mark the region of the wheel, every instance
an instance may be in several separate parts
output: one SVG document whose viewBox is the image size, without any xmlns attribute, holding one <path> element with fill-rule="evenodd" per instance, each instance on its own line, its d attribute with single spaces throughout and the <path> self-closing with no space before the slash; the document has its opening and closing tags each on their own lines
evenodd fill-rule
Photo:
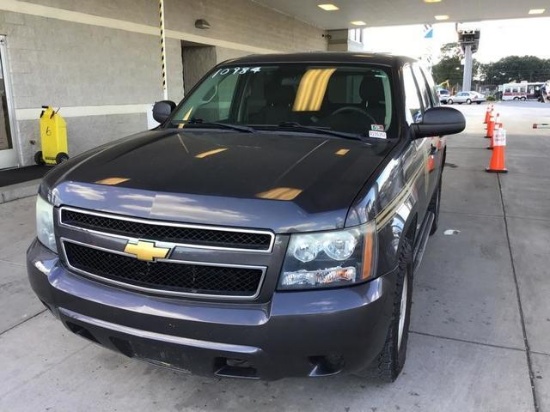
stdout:
<svg viewBox="0 0 550 412">
<path fill-rule="evenodd" d="M 369 118 L 370 119 L 372 124 L 377 124 L 377 121 L 366 111 L 365 110 L 358 107 L 352 106 L 344 106 L 332 112 L 330 115 L 331 116 L 347 112 L 356 112 L 361 114 Z"/>
<path fill-rule="evenodd" d="M 441 197 L 442 183 L 442 177 L 440 176 L 438 185 L 436 189 L 428 207 L 428 211 L 434 213 L 434 220 L 430 232 L 430 236 L 434 234 L 437 231 L 440 208 Z"/>
<path fill-rule="evenodd" d="M 471 105 L 472 102 L 471 99 L 467 99 L 466 102 L 468 105 Z"/>
<path fill-rule="evenodd" d="M 43 152 L 41 151 L 37 151 L 34 156 L 34 160 L 37 165 L 45 165 L 45 162 L 43 158 Z"/>
<path fill-rule="evenodd" d="M 521 101 L 526 101 L 526 97 L 521 97 Z"/>
<path fill-rule="evenodd" d="M 518 97 L 514 97 L 513 99 L 514 101 L 518 101 L 520 99 Z"/>
<path fill-rule="evenodd" d="M 68 154 L 64 153 L 58 153 L 56 157 L 56 164 L 59 164 L 64 162 L 68 160 L 69 158 Z"/>
<path fill-rule="evenodd" d="M 463 104 L 461 103 L 463 102 L 458 102 L 459 105 Z"/>
<path fill-rule="evenodd" d="M 392 316 L 385 343 L 382 350 L 369 367 L 357 374 L 362 377 L 375 377 L 386 382 L 394 382 L 402 370 L 406 359 L 406 353 L 409 331 L 412 290 L 413 289 L 412 252 L 412 248 L 408 239 L 404 239 L 400 250 L 399 261 Z"/>
<path fill-rule="evenodd" d="M 453 100 L 452 99 L 448 99 L 447 102 L 448 104 L 452 105 L 453 104 Z"/>
<path fill-rule="evenodd" d="M 483 102 L 480 101 L 478 101 L 477 104 L 479 105 Z"/>
</svg>

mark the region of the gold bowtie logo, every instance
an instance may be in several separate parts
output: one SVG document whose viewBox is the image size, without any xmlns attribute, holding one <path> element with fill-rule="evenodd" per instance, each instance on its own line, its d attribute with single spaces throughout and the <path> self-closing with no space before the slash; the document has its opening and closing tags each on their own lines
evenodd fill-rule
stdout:
<svg viewBox="0 0 550 412">
<path fill-rule="evenodd" d="M 156 259 L 163 259 L 167 257 L 171 249 L 169 248 L 157 247 L 154 242 L 142 241 L 141 240 L 136 243 L 128 243 L 125 248 L 124 252 L 135 255 L 137 259 L 150 262 Z"/>
</svg>

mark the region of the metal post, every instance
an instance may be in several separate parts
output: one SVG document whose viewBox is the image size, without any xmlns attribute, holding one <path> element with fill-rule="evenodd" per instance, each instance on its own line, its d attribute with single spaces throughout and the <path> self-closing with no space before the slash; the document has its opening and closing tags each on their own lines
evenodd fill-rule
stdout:
<svg viewBox="0 0 550 412">
<path fill-rule="evenodd" d="M 467 43 L 464 47 L 464 57 L 465 55 L 464 66 L 463 80 L 462 91 L 471 91 L 472 75 L 473 64 L 472 45 Z"/>
<path fill-rule="evenodd" d="M 160 28 L 160 33 L 161 55 L 162 78 L 163 94 L 164 100 L 168 100 L 167 80 L 166 65 L 166 49 L 165 51 L 166 40 L 165 23 L 164 2 L 163 0 L 159 0 L 159 6 Z"/>
</svg>

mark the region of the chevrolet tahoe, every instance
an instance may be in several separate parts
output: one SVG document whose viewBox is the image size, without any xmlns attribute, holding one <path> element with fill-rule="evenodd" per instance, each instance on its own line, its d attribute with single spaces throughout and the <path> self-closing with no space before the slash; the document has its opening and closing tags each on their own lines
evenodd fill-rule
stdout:
<svg viewBox="0 0 550 412">
<path fill-rule="evenodd" d="M 178 105 L 170 101 L 158 101 L 152 110 L 159 127 L 96 148 L 53 168 L 40 183 L 36 209 L 37 237 L 27 251 L 28 274 L 32 288 L 44 305 L 73 333 L 127 356 L 197 374 L 271 380 L 286 377 L 314 377 L 348 373 L 394 381 L 402 370 L 406 355 L 414 275 L 429 237 L 437 229 L 447 135 L 461 132 L 465 126 L 464 116 L 452 108 L 440 107 L 431 75 L 411 58 L 361 53 L 302 53 L 249 56 L 225 62 L 210 70 Z"/>
</svg>

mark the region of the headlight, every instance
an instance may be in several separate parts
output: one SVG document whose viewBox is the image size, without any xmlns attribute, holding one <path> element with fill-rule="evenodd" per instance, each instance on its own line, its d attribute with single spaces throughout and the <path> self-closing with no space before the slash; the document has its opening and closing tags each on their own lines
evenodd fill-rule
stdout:
<svg viewBox="0 0 550 412">
<path fill-rule="evenodd" d="M 301 289 L 325 287 L 346 286 L 367 280 L 375 275 L 377 256 L 377 236 L 374 221 L 354 228 L 335 231 L 292 235 L 288 247 L 279 282 L 279 289 Z"/>
<path fill-rule="evenodd" d="M 36 205 L 36 222 L 37 236 L 40 242 L 49 249 L 57 254 L 57 249 L 54 232 L 53 215 L 53 205 L 50 204 L 40 196 L 38 195 Z"/>
</svg>

